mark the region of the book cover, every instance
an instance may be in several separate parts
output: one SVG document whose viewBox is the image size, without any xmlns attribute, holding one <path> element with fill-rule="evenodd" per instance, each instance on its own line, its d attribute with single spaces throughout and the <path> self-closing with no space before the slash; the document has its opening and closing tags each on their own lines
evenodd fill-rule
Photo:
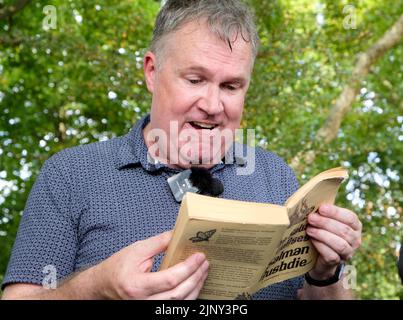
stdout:
<svg viewBox="0 0 403 320">
<path fill-rule="evenodd" d="M 317 257 L 317 253 L 305 231 L 307 226 L 307 215 L 317 210 L 322 203 L 333 203 L 341 182 L 349 176 L 344 168 L 335 168 L 323 172 L 314 177 L 295 192 L 283 206 L 266 203 L 249 202 L 210 197 L 188 192 L 183 199 L 175 226 L 173 236 L 159 270 L 166 269 L 184 260 L 195 252 L 204 252 L 210 265 L 209 274 L 198 298 L 204 299 L 243 299 L 266 286 L 304 274 L 313 268 Z"/>
</svg>

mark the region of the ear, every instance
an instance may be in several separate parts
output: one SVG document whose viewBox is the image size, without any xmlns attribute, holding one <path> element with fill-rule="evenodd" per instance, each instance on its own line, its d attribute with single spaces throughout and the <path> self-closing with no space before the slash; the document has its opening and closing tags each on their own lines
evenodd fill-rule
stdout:
<svg viewBox="0 0 403 320">
<path fill-rule="evenodd" d="M 154 53 L 150 51 L 149 51 L 145 54 L 144 58 L 144 62 L 143 64 L 146 83 L 148 89 L 152 94 L 154 91 L 154 87 L 156 68 L 156 57 Z"/>
</svg>

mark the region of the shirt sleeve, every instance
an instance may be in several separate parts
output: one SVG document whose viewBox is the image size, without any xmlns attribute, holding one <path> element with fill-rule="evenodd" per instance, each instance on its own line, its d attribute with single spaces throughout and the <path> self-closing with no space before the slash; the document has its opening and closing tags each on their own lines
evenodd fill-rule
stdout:
<svg viewBox="0 0 403 320">
<path fill-rule="evenodd" d="M 41 285 L 46 284 L 51 285 L 55 283 L 55 278 L 59 280 L 71 274 L 74 270 L 77 247 L 77 227 L 70 214 L 70 204 L 71 194 L 68 179 L 60 169 L 64 164 L 59 162 L 59 170 L 51 157 L 44 165 L 31 191 L 23 213 L 3 283 L 2 288 L 11 283 L 28 283 Z"/>
</svg>

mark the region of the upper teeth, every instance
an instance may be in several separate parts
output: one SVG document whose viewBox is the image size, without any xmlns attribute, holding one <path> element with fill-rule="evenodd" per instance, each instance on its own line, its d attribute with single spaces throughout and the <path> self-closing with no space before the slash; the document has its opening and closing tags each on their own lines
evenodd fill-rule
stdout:
<svg viewBox="0 0 403 320">
<path fill-rule="evenodd" d="M 210 124 L 199 122 L 194 121 L 193 123 L 198 126 L 203 127 L 201 128 L 211 129 L 215 127 L 217 125 L 211 124 Z"/>
</svg>

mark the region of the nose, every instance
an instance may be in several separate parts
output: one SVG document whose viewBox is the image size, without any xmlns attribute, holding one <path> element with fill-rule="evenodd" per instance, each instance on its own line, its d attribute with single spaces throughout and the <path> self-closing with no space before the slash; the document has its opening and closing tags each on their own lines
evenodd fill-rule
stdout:
<svg viewBox="0 0 403 320">
<path fill-rule="evenodd" d="M 210 85 L 204 93 L 202 98 L 199 104 L 199 107 L 209 115 L 215 115 L 221 113 L 224 109 L 223 102 L 221 101 L 220 92 L 220 88 L 216 86 Z"/>
</svg>

